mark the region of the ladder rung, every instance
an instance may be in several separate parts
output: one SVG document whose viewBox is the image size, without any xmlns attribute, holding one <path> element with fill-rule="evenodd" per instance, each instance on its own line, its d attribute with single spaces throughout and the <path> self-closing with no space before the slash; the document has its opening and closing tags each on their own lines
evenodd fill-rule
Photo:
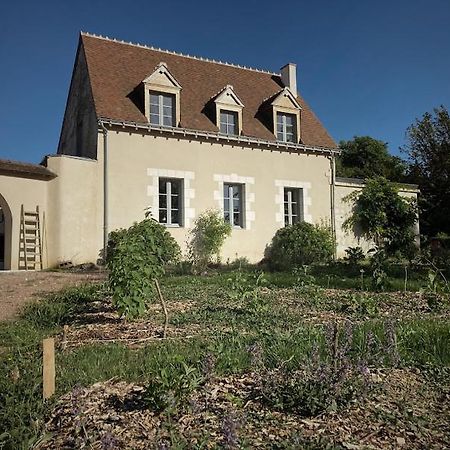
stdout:
<svg viewBox="0 0 450 450">
<path fill-rule="evenodd" d="M 36 212 L 24 212 L 24 215 L 27 216 L 37 216 L 40 215 Z"/>
</svg>

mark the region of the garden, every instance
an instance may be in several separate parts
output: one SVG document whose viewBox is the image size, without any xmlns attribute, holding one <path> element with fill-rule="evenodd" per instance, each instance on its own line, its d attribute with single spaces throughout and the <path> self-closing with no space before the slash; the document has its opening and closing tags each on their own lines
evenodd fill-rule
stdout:
<svg viewBox="0 0 450 450">
<path fill-rule="evenodd" d="M 178 246 L 166 229 L 149 218 L 111 234 L 106 265 L 107 282 L 97 281 L 44 297 L 25 306 L 18 320 L 0 323 L 0 448 L 173 449 L 229 448 L 306 449 L 438 449 L 450 447 L 450 301 L 448 256 L 413 252 L 408 225 L 414 211 L 402 203 L 393 208 L 390 226 L 365 227 L 377 245 L 367 255 L 359 248 L 348 248 L 346 259 L 333 261 L 333 236 L 326 227 L 300 223 L 278 230 L 264 263 L 252 265 L 243 259 L 221 264 L 216 258 L 230 230 L 217 212 L 206 212 L 197 219 L 186 257 L 182 260 Z M 52 336 L 56 343 L 56 394 L 42 401 L 42 339 Z M 389 199 L 389 187 L 379 180 L 378 187 L 369 183 L 369 188 Z M 403 222 L 404 228 L 391 225 Z"/>
</svg>

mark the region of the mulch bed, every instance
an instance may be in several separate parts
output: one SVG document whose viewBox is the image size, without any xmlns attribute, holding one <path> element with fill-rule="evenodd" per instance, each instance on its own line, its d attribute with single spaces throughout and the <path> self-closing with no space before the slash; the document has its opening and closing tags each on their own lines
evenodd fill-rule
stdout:
<svg viewBox="0 0 450 450">
<path fill-rule="evenodd" d="M 93 449 L 137 449 L 170 448 L 170 434 L 180 436 L 187 448 L 193 448 L 202 441 L 208 449 L 228 444 L 228 448 L 304 448 L 306 443 L 315 445 L 307 448 L 380 449 L 441 449 L 450 447 L 450 398 L 442 398 L 443 393 L 438 393 L 418 370 L 387 369 L 374 371 L 372 376 L 379 389 L 360 403 L 351 404 L 348 408 L 337 413 L 327 413 L 318 417 L 307 419 L 295 415 L 271 410 L 251 395 L 258 380 L 254 373 L 213 379 L 192 394 L 185 409 L 170 419 L 163 413 L 159 414 L 148 409 L 142 399 L 144 389 L 141 385 L 114 380 L 98 383 L 86 388 L 77 388 L 60 398 L 46 426 L 47 438 L 37 448 L 42 449 L 88 448 Z"/>
</svg>

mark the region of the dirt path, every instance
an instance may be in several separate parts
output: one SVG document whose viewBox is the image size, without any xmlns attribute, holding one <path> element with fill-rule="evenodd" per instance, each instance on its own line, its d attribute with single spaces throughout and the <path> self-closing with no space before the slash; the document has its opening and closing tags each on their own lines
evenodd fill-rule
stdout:
<svg viewBox="0 0 450 450">
<path fill-rule="evenodd" d="M 6 320 L 14 318 L 25 303 L 45 294 L 58 291 L 66 287 L 75 286 L 89 282 L 100 281 L 105 278 L 105 274 L 101 272 L 42 272 L 4 272 L 0 271 L 0 320 Z"/>
</svg>

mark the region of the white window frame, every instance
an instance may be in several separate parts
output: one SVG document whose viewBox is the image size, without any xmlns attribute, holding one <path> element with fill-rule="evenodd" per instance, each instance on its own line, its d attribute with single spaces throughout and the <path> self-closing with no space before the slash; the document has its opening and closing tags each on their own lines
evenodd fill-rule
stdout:
<svg viewBox="0 0 450 450">
<path fill-rule="evenodd" d="M 286 186 L 283 190 L 284 221 L 285 226 L 293 225 L 293 224 L 304 221 L 303 193 L 303 189 L 296 187 L 290 187 Z M 298 211 L 294 211 L 294 204 L 297 210 Z M 287 204 L 287 215 L 285 207 Z M 285 198 L 287 192 L 287 202 Z M 296 212 L 296 214 L 293 213 Z"/>
<path fill-rule="evenodd" d="M 245 221 L 244 218 L 244 205 L 245 189 L 245 185 L 240 183 L 224 182 L 223 185 L 223 199 L 224 221 L 229 224 L 234 228 L 243 229 Z M 233 191 L 234 187 L 238 189 L 239 197 L 239 223 L 237 226 L 234 222 L 234 202 Z M 225 207 L 225 201 L 228 200 L 228 211 Z M 228 212 L 229 219 L 227 222 L 225 216 Z M 225 192 L 227 187 L 228 196 L 225 196 Z"/>
<path fill-rule="evenodd" d="M 183 227 L 183 179 L 166 177 L 160 177 L 158 181 L 158 222 L 168 227 Z M 172 183 L 177 183 L 179 187 L 178 198 L 178 222 L 172 222 L 172 213 L 175 209 L 172 209 Z M 167 210 L 167 221 L 162 223 L 160 219 L 161 210 Z M 161 208 L 160 200 L 160 196 L 166 196 L 166 208 Z M 166 193 L 160 193 L 160 184 L 162 181 L 165 182 L 166 188 Z"/>
<path fill-rule="evenodd" d="M 164 92 L 150 91 L 149 96 L 149 120 L 152 125 L 157 125 L 165 127 L 174 127 L 176 119 L 176 96 L 173 94 Z M 171 116 L 164 115 L 164 98 L 170 98 L 171 102 Z M 158 108 L 158 114 L 151 113 L 151 105 L 156 105 Z M 164 117 L 170 117 L 171 121 L 171 125 L 164 124 Z M 156 104 L 152 103 L 152 97 L 158 97 L 158 103 Z M 157 116 L 158 120 L 157 122 L 152 122 L 152 117 Z"/>
<path fill-rule="evenodd" d="M 276 132 L 277 140 L 281 142 L 289 142 L 296 143 L 298 142 L 297 131 L 297 118 L 296 114 L 277 111 L 276 114 Z M 289 116 L 292 118 L 293 126 L 292 140 L 287 139 L 288 134 L 287 129 L 287 116 Z M 279 118 L 281 116 L 281 124 L 282 128 L 281 133 L 281 138 L 278 130 Z"/>
<path fill-rule="evenodd" d="M 237 136 L 239 133 L 239 112 L 234 110 L 228 109 L 220 109 L 219 126 L 220 133 L 227 135 L 233 136 Z M 228 121 L 228 119 L 230 115 L 234 117 L 234 123 L 232 124 Z M 226 120 L 225 122 L 222 118 L 222 114 L 226 114 Z M 232 125 L 233 126 L 233 131 L 229 133 L 229 129 Z M 224 125 L 226 129 L 226 131 L 222 131 L 222 125 Z"/>
</svg>

